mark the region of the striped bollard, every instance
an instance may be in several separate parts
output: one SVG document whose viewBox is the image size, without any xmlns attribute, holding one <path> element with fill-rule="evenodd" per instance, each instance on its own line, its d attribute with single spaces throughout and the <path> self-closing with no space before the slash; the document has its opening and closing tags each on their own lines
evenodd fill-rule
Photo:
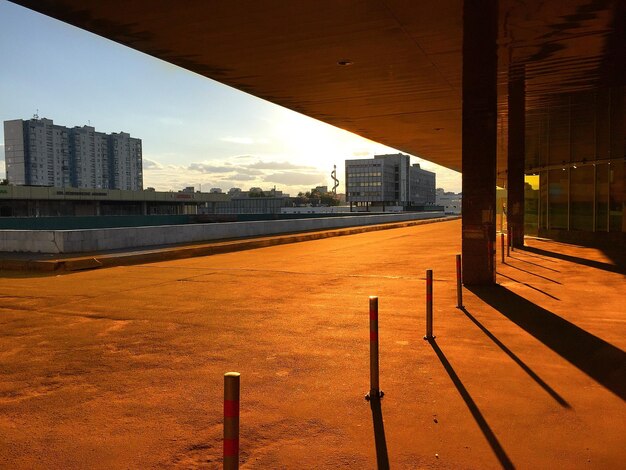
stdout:
<svg viewBox="0 0 626 470">
<path fill-rule="evenodd" d="M 461 309 L 464 308 L 462 298 L 462 263 L 461 254 L 456 254 L 456 264 L 457 286 L 457 308 Z"/>
<path fill-rule="evenodd" d="M 501 261 L 504 265 L 505 261 L 505 237 L 504 233 L 501 233 Z"/>
<path fill-rule="evenodd" d="M 223 448 L 223 466 L 224 470 L 237 470 L 239 467 L 239 431 L 240 387 L 240 373 L 236 372 L 228 372 L 224 374 L 224 425 Z"/>
<path fill-rule="evenodd" d="M 433 332 L 433 270 L 427 270 L 426 273 L 426 334 L 423 339 L 429 341 L 434 339 Z"/>
<path fill-rule="evenodd" d="M 512 242 L 511 225 L 507 226 L 507 257 L 510 256 L 510 250 Z"/>
<path fill-rule="evenodd" d="M 378 296 L 370 296 L 369 299 L 370 336 L 370 390 L 365 397 L 367 401 L 382 398 L 384 394 L 379 387 L 379 356 L 378 333 Z"/>
</svg>

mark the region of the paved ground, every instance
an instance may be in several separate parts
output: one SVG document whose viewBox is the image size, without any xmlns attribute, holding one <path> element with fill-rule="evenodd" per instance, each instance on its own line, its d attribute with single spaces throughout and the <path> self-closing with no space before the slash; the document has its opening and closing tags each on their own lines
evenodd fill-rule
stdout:
<svg viewBox="0 0 626 470">
<path fill-rule="evenodd" d="M 460 250 L 460 221 L 452 221 L 183 260 L 54 275 L 1 272 L 0 281 L 0 467 L 9 468 L 220 468 L 223 372 L 234 370 L 242 373 L 241 441 L 243 468 L 374 468 L 388 458 L 391 468 L 495 468 L 512 465 L 518 468 L 623 468 L 626 452 L 624 276 L 598 251 L 530 239 L 531 251 L 516 251 L 506 265 L 498 265 L 500 287 L 464 292 L 466 311 L 455 309 L 454 255 Z M 368 389 L 368 295 L 380 295 L 381 387 L 386 393 L 380 409 L 371 409 L 362 397 Z M 435 343 L 424 342 L 424 271 L 435 270 Z"/>
</svg>

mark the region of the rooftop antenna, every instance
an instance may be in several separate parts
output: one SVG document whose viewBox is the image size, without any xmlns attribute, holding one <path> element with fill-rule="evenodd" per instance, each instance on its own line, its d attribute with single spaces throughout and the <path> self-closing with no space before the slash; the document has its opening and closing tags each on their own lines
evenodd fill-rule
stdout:
<svg viewBox="0 0 626 470">
<path fill-rule="evenodd" d="M 38 111 L 40 110 L 36 109 L 36 113 L 33 115 L 33 119 L 39 119 Z"/>
</svg>

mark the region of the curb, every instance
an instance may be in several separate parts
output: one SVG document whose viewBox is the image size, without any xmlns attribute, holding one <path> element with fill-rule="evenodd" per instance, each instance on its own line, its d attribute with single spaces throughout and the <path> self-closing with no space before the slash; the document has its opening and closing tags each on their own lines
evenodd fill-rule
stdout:
<svg viewBox="0 0 626 470">
<path fill-rule="evenodd" d="M 455 220 L 461 217 L 448 217 L 431 219 L 362 226 L 347 228 L 271 236 L 259 238 L 230 240 L 226 241 L 205 243 L 197 245 L 174 246 L 129 252 L 90 255 L 71 258 L 37 260 L 38 259 L 0 259 L 0 270 L 44 272 L 63 271 L 69 272 L 107 267 L 148 263 L 234 252 L 321 239 L 384 230 Z"/>
</svg>

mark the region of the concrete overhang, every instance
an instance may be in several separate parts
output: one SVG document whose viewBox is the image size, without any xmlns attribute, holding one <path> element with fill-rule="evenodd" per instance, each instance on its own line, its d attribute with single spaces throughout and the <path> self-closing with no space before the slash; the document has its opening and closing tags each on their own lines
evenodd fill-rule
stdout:
<svg viewBox="0 0 626 470">
<path fill-rule="evenodd" d="M 172 2 L 163 0 L 121 0 L 95 1 L 73 0 L 17 0 L 19 4 L 110 39 L 225 84 L 328 123 L 455 170 L 461 169 L 461 116 L 462 24 L 463 2 L 459 0 L 304 0 L 294 1 L 262 0 Z M 550 102 L 551 96 L 602 86 L 619 76 L 623 82 L 624 54 L 624 3 L 620 0 L 502 0 L 499 7 L 499 129 L 498 152 L 499 170 L 506 168 L 507 82 L 519 65 L 525 68 L 527 110 L 540 109 Z M 533 133 L 533 122 L 527 122 L 527 133 Z"/>
</svg>

